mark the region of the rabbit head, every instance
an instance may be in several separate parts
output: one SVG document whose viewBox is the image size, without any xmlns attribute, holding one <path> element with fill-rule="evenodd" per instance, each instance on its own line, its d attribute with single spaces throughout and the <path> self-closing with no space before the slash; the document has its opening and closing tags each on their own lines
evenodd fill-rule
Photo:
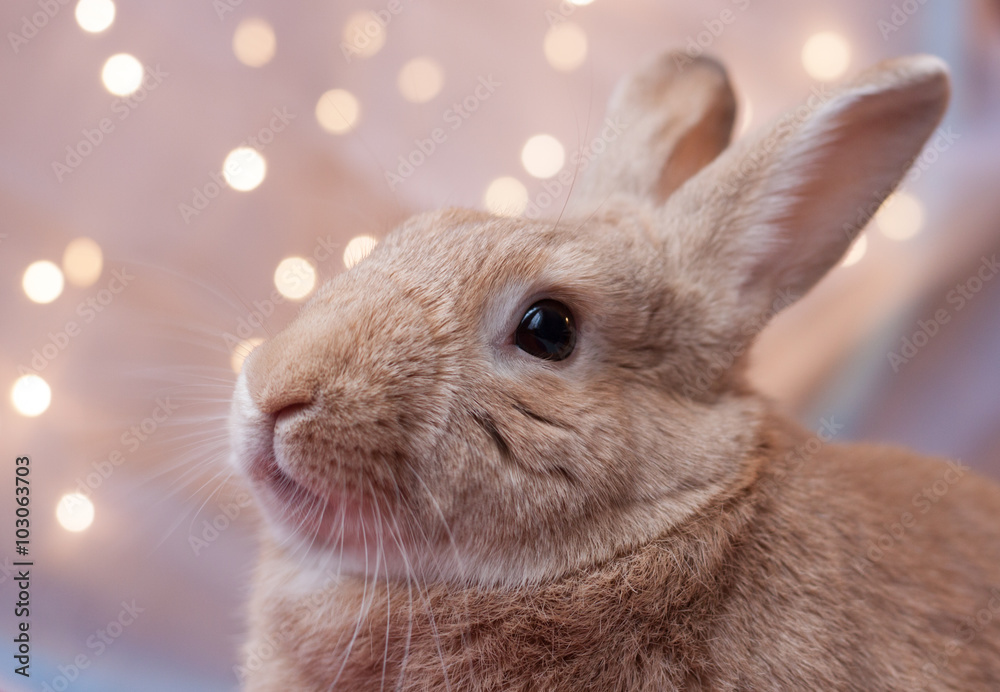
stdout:
<svg viewBox="0 0 1000 692">
<path fill-rule="evenodd" d="M 281 549 L 344 572 L 511 585 L 543 580 L 636 548 L 752 483 L 765 450 L 761 427 L 767 403 L 747 388 L 743 376 L 748 346 L 769 317 L 807 291 L 839 260 L 864 224 L 899 181 L 940 119 L 948 98 L 947 70 L 938 59 L 921 56 L 885 62 L 842 88 L 822 93 L 754 137 L 728 146 L 736 107 L 725 72 L 711 60 L 668 54 L 642 67 L 616 91 L 609 109 L 623 129 L 583 171 L 562 217 L 542 222 L 450 208 L 412 218 L 384 239 L 364 261 L 325 284 L 287 328 L 251 353 L 238 380 L 232 412 L 234 463 L 251 481 Z"/>
</svg>

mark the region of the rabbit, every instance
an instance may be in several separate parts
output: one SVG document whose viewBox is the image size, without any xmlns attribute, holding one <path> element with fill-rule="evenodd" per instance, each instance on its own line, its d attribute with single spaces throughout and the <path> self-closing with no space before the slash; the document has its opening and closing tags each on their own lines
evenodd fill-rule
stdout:
<svg viewBox="0 0 1000 692">
<path fill-rule="evenodd" d="M 231 409 L 232 462 L 248 481 L 265 519 L 248 612 L 250 634 L 238 672 L 246 690 L 597 690 L 1000 690 L 1000 488 L 960 463 L 884 446 L 833 444 L 834 428 L 807 431 L 752 388 L 746 377 L 749 347 L 773 315 L 806 293 L 842 256 L 882 201 L 892 192 L 944 115 L 950 91 L 947 67 L 939 58 L 921 55 L 885 61 L 840 87 L 815 89 L 806 102 L 759 133 L 730 144 L 736 106 L 727 73 L 714 59 L 669 51 L 642 65 L 614 91 L 607 114 L 617 126 L 584 164 L 564 214 L 546 221 L 451 208 L 415 216 L 386 237 L 365 260 L 324 284 L 285 329 L 253 350 L 237 380 Z"/>
</svg>

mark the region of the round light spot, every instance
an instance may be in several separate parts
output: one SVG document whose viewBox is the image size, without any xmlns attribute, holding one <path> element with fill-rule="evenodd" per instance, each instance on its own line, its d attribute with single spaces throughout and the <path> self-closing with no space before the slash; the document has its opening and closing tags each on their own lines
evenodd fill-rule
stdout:
<svg viewBox="0 0 1000 692">
<path fill-rule="evenodd" d="M 326 92 L 322 95 L 317 103 L 315 113 L 318 122 L 326 131 L 336 134 L 342 134 L 348 132 L 355 127 L 359 118 L 360 110 L 358 101 L 354 95 L 344 89 L 334 89 Z"/>
<path fill-rule="evenodd" d="M 841 263 L 842 266 L 846 267 L 854 265 L 862 259 L 866 253 L 868 244 L 867 236 L 862 234 L 854 242 L 848 251 Z"/>
<path fill-rule="evenodd" d="M 77 4 L 75 10 L 75 17 L 78 24 L 83 30 L 92 33 L 98 33 L 107 29 L 114 21 L 116 9 L 113 0 L 80 0 Z"/>
<path fill-rule="evenodd" d="M 570 4 L 578 6 L 585 6 L 590 4 L 595 0 L 570 0 Z"/>
<path fill-rule="evenodd" d="M 441 91 L 444 81 L 444 75 L 441 66 L 434 60 L 422 57 L 411 60 L 405 64 L 399 73 L 397 83 L 401 94 L 408 101 L 415 103 L 423 103 L 431 100 Z"/>
<path fill-rule="evenodd" d="M 493 180 L 488 187 L 484 196 L 484 203 L 487 210 L 495 214 L 507 216 L 519 216 L 527 206 L 528 196 L 526 187 L 516 178 L 505 176 Z"/>
<path fill-rule="evenodd" d="M 64 252 L 62 263 L 63 272 L 70 283 L 76 286 L 83 287 L 93 285 L 101 275 L 103 264 L 103 258 L 100 246 L 90 238 L 82 237 L 69 242 Z"/>
<path fill-rule="evenodd" d="M 371 57 L 380 51 L 386 41 L 386 27 L 375 13 L 370 11 L 361 11 L 350 15 L 343 29 L 341 50 L 347 56 Z"/>
<path fill-rule="evenodd" d="M 903 241 L 912 238 L 918 234 L 923 226 L 925 217 L 924 208 L 919 199 L 908 193 L 899 191 L 889 197 L 875 214 L 875 221 L 881 233 L 892 240 Z"/>
<path fill-rule="evenodd" d="M 259 337 L 254 337 L 242 341 L 233 349 L 230 362 L 232 370 L 237 374 L 241 372 L 244 361 L 257 346 L 263 343 L 264 339 Z"/>
<path fill-rule="evenodd" d="M 64 286 L 64 279 L 62 271 L 52 262 L 43 260 L 32 263 L 25 271 L 22 281 L 22 286 L 28 298 L 34 302 L 44 304 L 51 303 L 62 293 Z"/>
<path fill-rule="evenodd" d="M 144 69 L 141 63 L 132 55 L 121 53 L 112 56 L 106 61 L 102 70 L 102 80 L 106 89 L 113 94 L 119 96 L 127 96 L 136 91 L 141 85 L 144 74 Z"/>
<path fill-rule="evenodd" d="M 343 255 L 343 261 L 347 269 L 352 268 L 369 254 L 376 246 L 378 241 L 374 237 L 364 235 L 353 238 L 347 245 Z"/>
<path fill-rule="evenodd" d="M 70 493 L 63 496 L 57 504 L 56 515 L 59 524 L 65 529 L 72 532 L 80 532 L 90 527 L 94 520 L 95 510 L 93 503 L 85 495 L 78 493 Z"/>
<path fill-rule="evenodd" d="M 35 417 L 47 410 L 51 402 L 51 390 L 46 381 L 37 375 L 29 374 L 17 379 L 11 391 L 11 399 L 16 410 L 21 414 L 28 417 Z"/>
<path fill-rule="evenodd" d="M 850 63 L 850 45 L 844 37 L 834 32 L 821 32 L 810 37 L 805 43 L 802 50 L 802 62 L 806 71 L 812 78 L 823 81 L 828 81 L 836 79 L 845 73 Z"/>
<path fill-rule="evenodd" d="M 553 136 L 546 134 L 540 134 L 532 137 L 527 141 L 522 150 L 521 157 L 522 164 L 527 172 L 535 178 L 550 178 L 562 169 L 565 159 L 565 152 L 561 143 Z"/>
<path fill-rule="evenodd" d="M 546 59 L 553 68 L 563 71 L 570 71 L 579 67 L 585 60 L 587 53 L 587 36 L 583 29 L 574 23 L 566 21 L 553 25 L 547 32 L 545 36 L 543 46 Z"/>
<path fill-rule="evenodd" d="M 285 297 L 292 300 L 301 300 L 310 294 L 315 288 L 317 276 L 314 266 L 306 259 L 299 257 L 288 257 L 280 262 L 274 274 L 274 282 L 278 291 Z"/>
<path fill-rule="evenodd" d="M 269 63 L 275 54 L 276 42 L 274 30 L 268 22 L 259 18 L 246 18 L 237 25 L 234 35 L 232 47 L 237 59 L 244 64 L 251 67 L 259 67 Z"/>
<path fill-rule="evenodd" d="M 223 175 L 228 185 L 237 191 L 249 191 L 254 189 L 262 183 L 266 175 L 266 161 L 260 153 L 251 147 L 238 147 L 228 154 L 223 165 Z"/>
</svg>

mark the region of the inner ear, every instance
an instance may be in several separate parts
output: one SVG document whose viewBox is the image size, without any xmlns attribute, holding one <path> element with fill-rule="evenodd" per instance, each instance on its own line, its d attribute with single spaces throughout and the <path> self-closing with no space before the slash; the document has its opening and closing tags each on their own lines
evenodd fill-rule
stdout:
<svg viewBox="0 0 1000 692">
<path fill-rule="evenodd" d="M 718 90 L 712 94 L 714 99 L 689 128 L 681 134 L 664 164 L 662 168 L 658 184 L 655 190 L 655 202 L 662 203 L 679 187 L 718 156 L 729 143 L 736 114 L 736 104 L 731 90 Z"/>
<path fill-rule="evenodd" d="M 607 112 L 608 131 L 617 133 L 606 145 L 604 152 L 582 172 L 570 203 L 576 212 L 591 213 L 611 194 L 618 193 L 661 204 L 680 186 L 717 156 L 728 146 L 736 113 L 736 100 L 724 68 L 713 60 L 703 57 L 693 59 L 681 53 L 666 53 L 651 61 L 624 79 L 614 91 Z"/>
</svg>

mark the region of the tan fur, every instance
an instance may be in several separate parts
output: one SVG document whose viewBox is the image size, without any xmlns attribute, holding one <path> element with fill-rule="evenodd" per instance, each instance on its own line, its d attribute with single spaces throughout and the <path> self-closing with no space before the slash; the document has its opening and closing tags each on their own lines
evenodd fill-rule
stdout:
<svg viewBox="0 0 1000 692">
<path fill-rule="evenodd" d="M 450 209 L 414 218 L 390 235 L 358 266 L 328 283 L 285 331 L 253 352 L 238 383 L 233 410 L 234 459 L 251 481 L 268 519 L 251 610 L 246 690 L 790 690 L 995 689 L 1000 682 L 1000 489 L 959 466 L 881 447 L 836 445 L 785 420 L 743 381 L 747 346 L 773 314 L 809 289 L 841 256 L 857 232 L 857 207 L 888 196 L 942 115 L 948 79 L 941 63 L 923 56 L 884 63 L 836 93 L 711 159 L 728 144 L 733 102 L 725 75 L 715 63 L 700 60 L 680 71 L 669 55 L 645 66 L 620 89 L 611 109 L 635 124 L 587 173 L 574 217 L 543 223 Z M 511 336 L 524 309 L 544 296 L 570 305 L 579 329 L 577 348 L 565 362 L 541 362 L 515 347 Z"/>
</svg>

